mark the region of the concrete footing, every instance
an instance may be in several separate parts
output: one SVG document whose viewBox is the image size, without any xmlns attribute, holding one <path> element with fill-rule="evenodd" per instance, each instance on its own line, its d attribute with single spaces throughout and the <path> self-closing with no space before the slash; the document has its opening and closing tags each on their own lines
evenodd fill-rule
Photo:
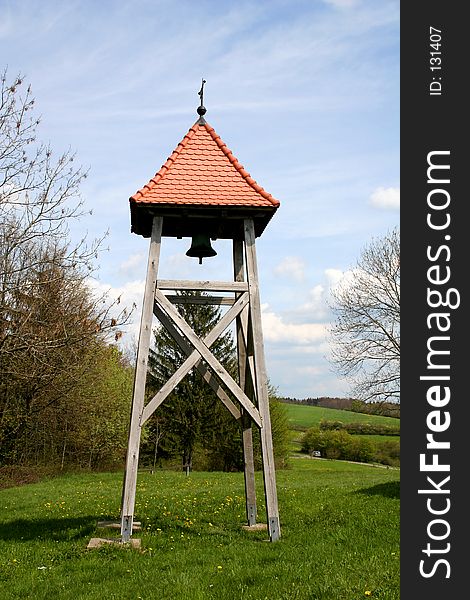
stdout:
<svg viewBox="0 0 470 600">
<path fill-rule="evenodd" d="M 87 549 L 92 549 L 99 548 L 104 545 L 110 545 L 128 546 L 134 549 L 141 549 L 141 539 L 131 538 L 128 543 L 124 543 L 118 538 L 91 538 L 87 546 Z"/>
<path fill-rule="evenodd" d="M 243 525 L 242 528 L 247 531 L 260 531 L 267 530 L 267 524 L 263 523 L 255 523 L 257 524 L 249 525 Z"/>
</svg>

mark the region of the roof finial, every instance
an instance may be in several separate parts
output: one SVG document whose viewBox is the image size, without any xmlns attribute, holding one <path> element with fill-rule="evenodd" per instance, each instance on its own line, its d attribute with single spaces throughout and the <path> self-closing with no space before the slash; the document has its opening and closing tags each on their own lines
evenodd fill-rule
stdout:
<svg viewBox="0 0 470 600">
<path fill-rule="evenodd" d="M 201 88 L 198 94 L 200 97 L 200 105 L 197 109 L 197 112 L 200 116 L 202 119 L 206 112 L 206 108 L 203 105 L 203 101 L 204 85 L 206 82 L 206 80 L 202 78 L 202 83 Z"/>
</svg>

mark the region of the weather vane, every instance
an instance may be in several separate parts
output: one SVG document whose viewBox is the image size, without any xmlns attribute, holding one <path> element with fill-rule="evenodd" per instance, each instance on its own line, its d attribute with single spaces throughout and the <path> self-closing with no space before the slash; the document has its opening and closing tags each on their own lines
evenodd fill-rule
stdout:
<svg viewBox="0 0 470 600">
<path fill-rule="evenodd" d="M 205 113 L 206 113 L 206 109 L 203 105 L 203 101 L 204 85 L 206 82 L 206 80 L 202 78 L 202 83 L 201 88 L 198 94 L 200 98 L 200 105 L 197 110 L 197 112 L 202 118 Z"/>
</svg>

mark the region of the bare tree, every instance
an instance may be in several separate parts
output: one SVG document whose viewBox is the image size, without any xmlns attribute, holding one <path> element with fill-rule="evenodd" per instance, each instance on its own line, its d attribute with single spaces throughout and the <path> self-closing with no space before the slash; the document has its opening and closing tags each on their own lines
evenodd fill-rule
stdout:
<svg viewBox="0 0 470 600">
<path fill-rule="evenodd" d="M 399 230 L 396 228 L 380 239 L 373 240 L 363 251 L 350 277 L 345 277 L 338 287 L 333 290 L 330 304 L 336 319 L 331 329 L 333 345 L 332 361 L 338 373 L 349 378 L 353 385 L 352 393 L 359 399 L 373 401 L 400 400 L 400 257 Z"/>
<path fill-rule="evenodd" d="M 7 83 L 7 75 L 5 71 L 1 77 L 0 98 L 0 215 L 2 227 L 0 276 L 4 279 L 6 274 L 11 282 L 12 276 L 35 265 L 37 257 L 29 257 L 30 245 L 44 243 L 49 246 L 55 242 L 64 242 L 68 237 L 70 220 L 83 215 L 83 203 L 80 196 L 80 185 L 87 174 L 79 167 L 75 167 L 73 154 L 69 151 L 55 158 L 51 148 L 36 140 L 36 131 L 40 120 L 33 115 L 34 103 L 30 87 L 22 92 L 23 80 L 19 75 L 12 83 Z M 62 258 L 75 265 L 79 262 L 88 266 L 100 244 L 100 239 L 88 247 L 84 240 L 69 249 L 67 255 L 62 254 Z"/>
<path fill-rule="evenodd" d="M 40 285 L 49 286 L 51 277 L 56 276 L 61 280 L 68 279 L 84 285 L 94 268 L 94 264 L 106 235 L 89 243 L 84 237 L 73 245 L 70 241 L 69 229 L 71 222 L 84 216 L 85 212 L 79 188 L 87 174 L 79 167 L 75 167 L 74 155 L 69 151 L 55 158 L 51 148 L 37 141 L 36 134 L 40 120 L 34 114 L 34 100 L 29 86 L 23 91 L 24 83 L 21 75 L 8 82 L 6 70 L 0 79 L 0 354 L 7 349 L 10 354 L 15 348 L 22 349 L 26 342 L 20 333 L 24 325 L 31 322 L 30 302 L 22 302 L 21 298 L 32 294 Z M 105 327 L 109 310 L 105 310 L 101 298 L 95 300 L 96 315 L 101 326 Z M 34 338 L 29 338 L 26 344 L 34 346 Z M 118 319 L 112 319 L 113 326 L 118 325 Z"/>
</svg>

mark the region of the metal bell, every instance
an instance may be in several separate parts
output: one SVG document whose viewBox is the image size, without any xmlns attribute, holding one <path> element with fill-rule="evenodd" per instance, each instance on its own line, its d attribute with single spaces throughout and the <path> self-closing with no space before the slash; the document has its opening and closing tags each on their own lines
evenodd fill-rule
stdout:
<svg viewBox="0 0 470 600">
<path fill-rule="evenodd" d="M 209 235 L 205 234 L 196 234 L 192 236 L 192 241 L 190 249 L 185 254 L 190 257 L 195 257 L 199 259 L 199 264 L 202 264 L 202 258 L 216 256 L 217 252 L 211 247 L 210 239 Z"/>
</svg>

